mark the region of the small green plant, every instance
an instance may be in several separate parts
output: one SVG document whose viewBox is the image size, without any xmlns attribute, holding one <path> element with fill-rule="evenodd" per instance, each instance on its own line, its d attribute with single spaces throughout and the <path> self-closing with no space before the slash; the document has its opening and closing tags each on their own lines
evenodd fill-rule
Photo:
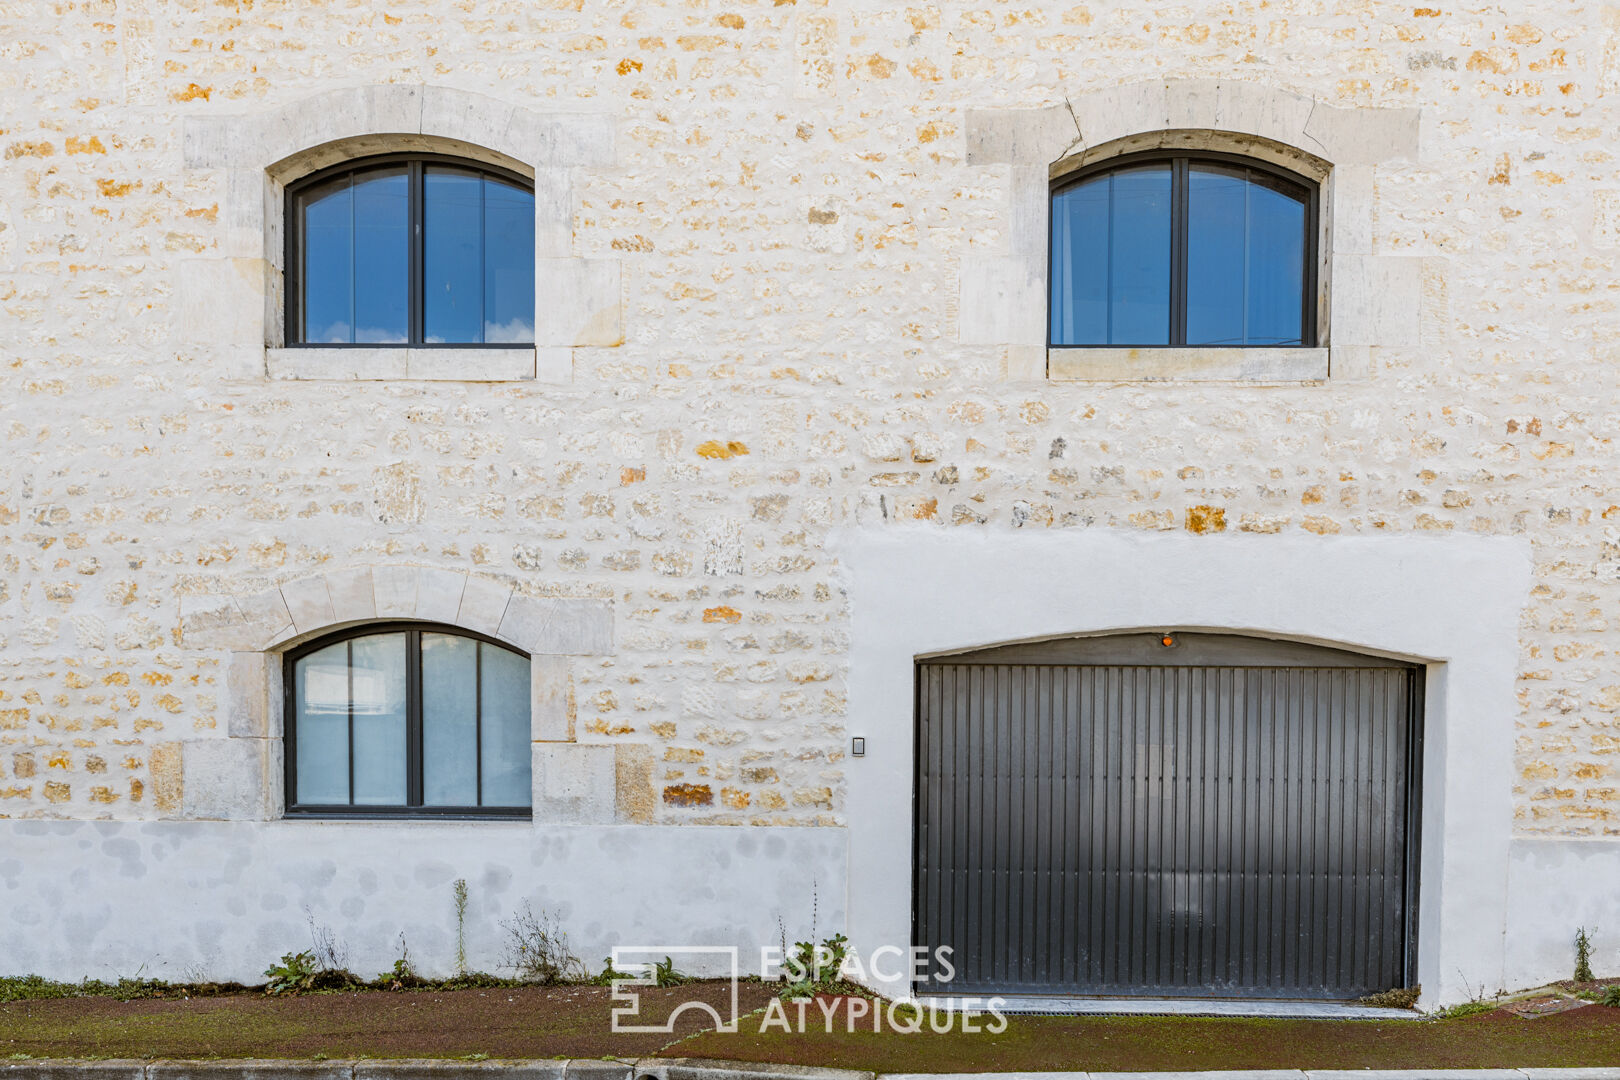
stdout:
<svg viewBox="0 0 1620 1080">
<path fill-rule="evenodd" d="M 1620 1008 L 1620 984 L 1612 984 L 1604 988 L 1601 998 L 1599 998 L 1599 1003 L 1605 1006 L 1615 1008 Z"/>
<path fill-rule="evenodd" d="M 123 1001 L 156 998 L 197 998 L 249 992 L 250 988 L 237 983 L 192 982 L 176 983 L 124 976 L 112 983 L 90 978 L 76 984 L 48 980 L 36 975 L 0 977 L 0 1002 L 87 997 L 108 997 Z"/>
<path fill-rule="evenodd" d="M 273 995 L 292 994 L 319 991 L 344 991 L 364 988 L 364 983 L 348 969 L 325 967 L 314 951 L 305 950 L 300 952 L 284 954 L 279 964 L 272 964 L 265 972 L 267 979 L 265 992 Z"/>
<path fill-rule="evenodd" d="M 779 995 L 790 999 L 812 996 L 821 993 L 865 993 L 862 989 L 842 979 L 842 968 L 848 953 L 848 939 L 843 933 L 839 933 L 818 943 L 803 941 L 796 943 L 784 966 L 784 980 L 786 984 Z"/>
<path fill-rule="evenodd" d="M 590 980 L 592 984 L 606 986 L 610 985 L 616 981 L 627 980 L 638 978 L 634 975 L 617 970 L 613 967 L 612 956 L 603 958 L 603 971 Z"/>
<path fill-rule="evenodd" d="M 272 964 L 263 972 L 267 978 L 266 992 L 273 995 L 298 992 L 310 989 L 317 971 L 314 953 L 308 949 L 300 952 L 283 954 L 279 964 Z"/>
<path fill-rule="evenodd" d="M 418 975 L 411 958 L 403 931 L 398 937 L 401 954 L 395 961 L 390 971 L 380 974 L 373 984 L 383 989 L 396 990 L 414 989 L 427 985 L 427 981 Z"/>
<path fill-rule="evenodd" d="M 1447 1008 L 1437 1012 L 1436 1017 L 1444 1019 L 1457 1019 L 1489 1012 L 1496 1008 L 1495 1002 L 1483 999 L 1474 999 Z"/>
<path fill-rule="evenodd" d="M 36 975 L 0 978 L 0 1002 L 62 998 L 74 996 L 75 988 L 70 984 L 48 980 Z"/>
<path fill-rule="evenodd" d="M 467 963 L 465 941 L 465 928 L 468 903 L 468 888 L 465 879 L 456 879 L 453 890 L 457 926 L 456 947 L 456 970 L 459 975 L 467 975 Z"/>
<path fill-rule="evenodd" d="M 483 972 L 469 972 L 464 974 L 460 974 L 438 982 L 423 984 L 429 988 L 439 990 L 483 989 L 494 988 L 508 988 L 526 985 L 521 979 L 506 978 Z"/>
<path fill-rule="evenodd" d="M 676 972 L 671 957 L 667 956 L 660 962 L 656 962 L 654 966 L 654 974 L 656 986 L 661 988 L 681 985 L 689 981 L 688 977 Z"/>
<path fill-rule="evenodd" d="M 1581 927 L 1576 930 L 1575 941 L 1575 966 L 1573 978 L 1575 982 L 1582 983 L 1593 981 L 1594 977 L 1590 963 L 1592 951 L 1592 944 L 1590 936 L 1585 927 Z"/>
</svg>

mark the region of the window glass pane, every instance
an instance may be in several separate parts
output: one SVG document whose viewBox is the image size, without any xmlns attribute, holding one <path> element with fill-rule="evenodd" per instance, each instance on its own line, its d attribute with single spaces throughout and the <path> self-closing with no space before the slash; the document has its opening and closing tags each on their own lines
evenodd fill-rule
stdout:
<svg viewBox="0 0 1620 1080">
<path fill-rule="evenodd" d="M 345 175 L 316 186 L 300 196 L 304 244 L 302 274 L 303 341 L 315 343 L 403 343 L 408 335 L 409 237 L 408 182 L 404 166 Z"/>
<path fill-rule="evenodd" d="M 1249 245 L 1247 342 L 1260 345 L 1303 344 L 1302 305 L 1305 276 L 1306 203 L 1268 185 L 1251 184 L 1249 190 Z"/>
<path fill-rule="evenodd" d="M 406 798 L 406 637 L 402 632 L 357 638 L 350 641 L 354 756 L 354 805 L 404 805 Z"/>
<path fill-rule="evenodd" d="M 424 802 L 430 806 L 476 806 L 478 801 L 477 750 L 477 640 L 442 634 L 422 633 L 422 705 Z"/>
<path fill-rule="evenodd" d="M 404 343 L 408 340 L 409 266 L 409 184 L 405 166 L 363 171 L 354 177 L 354 277 L 355 341 L 367 343 Z"/>
<path fill-rule="evenodd" d="M 534 339 L 534 198 L 532 193 L 487 177 L 484 182 L 485 285 L 483 341 L 493 343 L 532 343 Z"/>
<path fill-rule="evenodd" d="M 1188 242 L 1187 343 L 1197 345 L 1242 345 L 1245 341 L 1246 218 L 1248 185 L 1241 169 L 1233 170 L 1193 163 L 1189 168 Z"/>
<path fill-rule="evenodd" d="M 1051 252 L 1051 342 L 1056 345 L 1099 344 L 1108 343 L 1108 287 L 1107 272 L 1109 177 L 1103 176 L 1068 189 L 1053 198 Z"/>
<path fill-rule="evenodd" d="M 1194 163 L 1189 167 L 1187 333 L 1189 345 L 1270 345 L 1303 343 L 1302 313 L 1306 204 L 1262 175 L 1239 168 Z"/>
<path fill-rule="evenodd" d="M 502 648 L 485 644 L 481 650 L 482 806 L 529 806 L 531 801 L 530 662 L 527 658 Z"/>
<path fill-rule="evenodd" d="M 477 172 L 435 166 L 426 170 L 424 196 L 425 319 L 424 332 L 427 343 L 473 343 L 483 341 L 484 254 L 483 249 L 483 180 Z M 532 261 L 532 238 L 529 248 Z"/>
<path fill-rule="evenodd" d="M 311 188 L 299 197 L 303 225 L 302 306 L 302 341 L 315 343 L 351 342 L 353 338 L 353 203 L 349 176 L 345 175 Z"/>
<path fill-rule="evenodd" d="M 349 803 L 348 777 L 348 644 L 344 642 L 327 647 L 300 659 L 295 666 L 295 686 L 296 800 L 301 805 L 345 805 Z"/>
<path fill-rule="evenodd" d="M 1111 188 L 1109 258 L 1109 343 L 1125 345 L 1162 345 L 1170 341 L 1171 169 L 1166 164 L 1123 170 L 1110 174 Z"/>
</svg>

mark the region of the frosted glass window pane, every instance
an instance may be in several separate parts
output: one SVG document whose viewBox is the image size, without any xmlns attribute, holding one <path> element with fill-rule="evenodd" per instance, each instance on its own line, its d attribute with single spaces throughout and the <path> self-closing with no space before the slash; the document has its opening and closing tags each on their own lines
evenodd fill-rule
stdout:
<svg viewBox="0 0 1620 1080">
<path fill-rule="evenodd" d="M 346 805 L 349 801 L 348 777 L 348 646 L 346 642 L 329 646 L 298 660 L 295 669 L 296 800 L 303 805 Z"/>
<path fill-rule="evenodd" d="M 470 638 L 424 632 L 422 636 L 422 705 L 424 802 L 430 806 L 475 806 L 478 800 L 477 753 L 477 642 Z"/>
<path fill-rule="evenodd" d="M 486 645 L 481 649 L 483 806 L 529 806 L 531 800 L 530 663 L 528 659 L 499 647 Z"/>
<path fill-rule="evenodd" d="M 402 632 L 357 638 L 350 641 L 354 760 L 354 805 L 403 805 L 406 800 L 406 637 Z"/>
</svg>

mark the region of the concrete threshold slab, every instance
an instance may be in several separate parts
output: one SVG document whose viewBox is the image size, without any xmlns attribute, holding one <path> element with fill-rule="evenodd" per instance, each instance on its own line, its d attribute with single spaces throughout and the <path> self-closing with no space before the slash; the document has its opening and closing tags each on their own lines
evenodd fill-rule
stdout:
<svg viewBox="0 0 1620 1080">
<path fill-rule="evenodd" d="M 1007 995 L 1000 998 L 999 1010 L 1006 1014 L 1085 1015 L 1158 1015 L 1296 1018 L 1347 1020 L 1421 1020 L 1423 1015 L 1414 1011 L 1334 1002 L 1251 999 L 1151 999 L 1018 995 Z M 986 998 L 956 999 L 943 995 L 918 998 L 921 1003 L 937 1008 L 968 1007 L 984 1011 Z"/>
</svg>

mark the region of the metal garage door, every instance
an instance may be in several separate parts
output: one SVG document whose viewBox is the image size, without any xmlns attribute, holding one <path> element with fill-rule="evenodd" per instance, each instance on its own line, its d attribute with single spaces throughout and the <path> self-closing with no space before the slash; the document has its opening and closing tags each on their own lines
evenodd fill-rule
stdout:
<svg viewBox="0 0 1620 1080">
<path fill-rule="evenodd" d="M 1342 999 L 1413 983 L 1417 790 L 1412 762 L 1419 760 L 1421 670 L 1411 665 L 1327 648 L 1255 638 L 1190 633 L 1121 635 L 1010 646 L 919 661 L 914 939 L 919 946 L 951 946 L 956 976 L 947 988 L 925 983 L 920 989 L 958 993 L 1227 996 Z"/>
</svg>

